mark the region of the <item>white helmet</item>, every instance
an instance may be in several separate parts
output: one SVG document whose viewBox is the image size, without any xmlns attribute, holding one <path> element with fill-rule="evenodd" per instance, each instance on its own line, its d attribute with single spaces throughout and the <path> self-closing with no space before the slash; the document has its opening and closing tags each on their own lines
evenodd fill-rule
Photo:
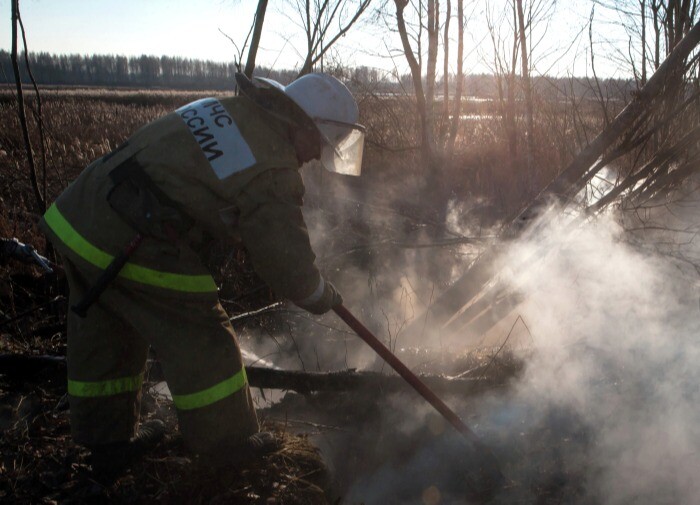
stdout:
<svg viewBox="0 0 700 505">
<path fill-rule="evenodd" d="M 313 122 L 322 137 L 321 162 L 328 171 L 349 175 L 360 175 L 364 141 L 365 128 L 357 123 L 359 116 L 359 110 L 356 102 L 347 87 L 336 78 L 326 74 L 315 73 L 305 75 L 294 81 L 286 87 L 273 79 L 254 77 L 255 81 L 281 93 L 295 103 Z M 245 88 L 241 87 L 242 91 L 247 94 Z"/>
</svg>

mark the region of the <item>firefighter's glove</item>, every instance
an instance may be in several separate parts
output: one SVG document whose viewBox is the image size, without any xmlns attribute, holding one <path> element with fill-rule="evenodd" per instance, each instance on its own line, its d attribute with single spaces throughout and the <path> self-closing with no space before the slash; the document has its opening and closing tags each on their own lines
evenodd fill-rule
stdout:
<svg viewBox="0 0 700 505">
<path fill-rule="evenodd" d="M 49 262 L 46 258 L 38 254 L 31 245 L 22 243 L 15 238 L 10 239 L 4 238 L 0 238 L 0 265 L 6 264 L 10 259 L 14 259 L 24 263 L 36 263 L 48 272 L 52 272 Z"/>
<path fill-rule="evenodd" d="M 343 303 L 343 299 L 334 286 L 329 282 L 321 280 L 322 285 L 322 291 L 319 295 L 315 293 L 304 300 L 295 302 L 298 306 L 314 314 L 323 314 L 335 307 Z M 321 287 L 319 286 L 319 292 Z"/>
<path fill-rule="evenodd" d="M 12 239 L 0 238 L 0 264 L 4 265 L 8 263 L 10 259 L 18 257 L 23 245 L 24 245 L 15 238 Z"/>
</svg>

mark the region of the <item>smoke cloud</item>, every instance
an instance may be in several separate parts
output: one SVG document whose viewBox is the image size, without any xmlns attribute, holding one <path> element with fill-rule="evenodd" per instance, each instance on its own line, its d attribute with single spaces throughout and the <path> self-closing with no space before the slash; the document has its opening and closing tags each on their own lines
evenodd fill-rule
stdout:
<svg viewBox="0 0 700 505">
<path fill-rule="evenodd" d="M 560 493 L 567 503 L 697 503 L 700 497 L 700 370 L 697 365 L 700 354 L 700 320 L 696 272 L 677 260 L 633 245 L 616 219 L 608 215 L 583 224 L 562 215 L 558 209 L 550 209 L 533 229 L 538 230 L 511 247 L 503 263 L 506 279 L 524 294 L 526 301 L 517 311 L 529 326 L 534 344 L 522 379 L 509 397 L 485 399 L 479 425 L 484 426 L 484 435 L 498 445 L 501 456 L 508 463 L 521 493 L 529 488 L 533 500 L 544 493 Z M 528 456 L 526 460 L 517 460 L 517 454 Z"/>
<path fill-rule="evenodd" d="M 522 294 L 525 300 L 502 326 L 509 328 L 519 316 L 530 330 L 510 339 L 522 352 L 526 364 L 523 374 L 507 394 L 493 394 L 474 400 L 447 399 L 487 445 L 493 449 L 511 483 L 495 498 L 494 503 L 648 504 L 697 503 L 700 496 L 700 368 L 700 315 L 695 268 L 673 255 L 649 252 L 649 238 L 623 231 L 620 216 L 605 215 L 585 222 L 554 208 L 543 214 L 528 234 L 509 248 L 500 265 L 501 277 Z M 370 428 L 379 441 L 369 460 L 378 465 L 360 477 L 348 491 L 349 503 L 399 503 L 410 498 L 418 503 L 448 503 L 459 499 L 460 482 L 446 482 L 440 472 L 430 476 L 430 470 L 446 460 L 455 461 L 453 479 L 465 477 L 459 470 L 458 441 L 448 439 L 452 428 L 431 429 L 437 424 L 433 412 L 409 393 L 382 402 L 379 425 Z M 685 239 L 682 249 L 689 254 L 698 250 Z M 662 243 L 680 239 L 675 232 L 667 232 Z"/>
<path fill-rule="evenodd" d="M 696 206 L 653 214 L 654 228 L 644 227 L 635 213 L 601 215 L 585 221 L 554 207 L 543 213 L 525 236 L 510 246 L 499 264 L 500 278 L 522 295 L 523 302 L 492 333 L 490 343 L 502 342 L 513 325 L 509 346 L 522 354 L 526 369 L 508 392 L 489 395 L 476 400 L 446 399 L 496 454 L 512 484 L 496 497 L 494 503 L 590 503 L 617 504 L 698 503 L 700 492 L 700 366 L 700 318 L 698 274 L 691 262 L 700 258 L 700 249 L 692 233 L 677 234 L 677 230 L 700 221 Z M 475 341 L 443 340 L 436 330 L 428 327 L 418 343 L 402 340 L 401 326 L 416 316 L 450 281 L 462 275 L 474 251 L 467 246 L 460 251 L 377 248 L 356 255 L 353 248 L 388 236 L 427 242 L 436 238 L 432 230 L 416 229 L 403 217 L 368 205 L 367 197 L 347 186 L 325 190 L 309 180 L 313 202 L 305 211 L 314 246 L 327 277 L 341 289 L 347 306 L 381 338 L 397 347 L 447 348 L 454 356 L 465 351 Z M 409 394 L 382 399 L 371 425 L 360 425 L 325 454 L 349 473 L 348 454 L 363 453 L 366 473 L 342 478 L 359 478 L 348 490 L 349 503 L 385 503 L 418 485 L 414 498 L 423 503 L 447 503 L 454 495 L 435 481 L 423 489 L 407 475 L 426 475 L 425 461 L 440 461 L 445 439 L 436 442 L 429 428 L 435 424 L 432 412 L 416 397 Z M 297 368 L 302 358 L 307 369 L 380 369 L 375 356 L 332 315 L 310 320 L 292 315 L 296 351 L 281 361 L 274 355 L 270 360 L 284 368 Z M 462 208 L 454 204 L 448 210 L 449 226 L 465 235 L 490 234 L 486 231 L 471 232 Z M 275 351 L 271 343 L 259 356 Z M 630 234 L 622 226 L 643 229 Z M 353 230 L 354 223 L 362 223 L 365 229 Z"/>
</svg>

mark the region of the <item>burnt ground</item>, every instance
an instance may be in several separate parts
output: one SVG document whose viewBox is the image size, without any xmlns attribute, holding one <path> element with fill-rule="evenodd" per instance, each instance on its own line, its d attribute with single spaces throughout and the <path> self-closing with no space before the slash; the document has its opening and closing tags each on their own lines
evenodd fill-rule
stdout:
<svg viewBox="0 0 700 505">
<path fill-rule="evenodd" d="M 3 503 L 255 503 L 327 503 L 324 491 L 327 480 L 325 469 L 318 452 L 306 437 L 289 433 L 282 424 L 265 424 L 265 428 L 275 430 L 283 440 L 283 448 L 260 461 L 242 468 L 212 470 L 184 452 L 180 438 L 176 433 L 176 420 L 171 406 L 157 403 L 153 397 L 146 393 L 143 408 L 143 418 L 157 417 L 165 421 L 170 433 L 158 449 L 134 465 L 114 483 L 103 481 L 91 474 L 87 452 L 71 442 L 69 434 L 68 406 L 57 378 L 48 379 L 38 384 L 27 381 L 17 385 L 5 379 L 2 384 L 2 412 L 0 420 L 3 436 L 0 445 L 0 497 Z"/>
<path fill-rule="evenodd" d="M 114 483 L 102 482 L 92 474 L 87 451 L 71 442 L 69 426 L 69 405 L 65 391 L 65 368 L 63 360 L 40 359 L 17 366 L 0 359 L 5 376 L 0 374 L 0 501 L 11 504 L 50 503 L 300 503 L 334 503 L 346 496 L 348 503 L 365 503 L 362 490 L 390 465 L 394 474 L 407 462 L 434 461 L 435 454 L 425 454 L 425 447 L 442 447 L 441 460 L 450 446 L 462 447 L 452 439 L 441 439 L 447 428 L 431 414 L 423 427 L 396 430 L 402 417 L 415 410 L 419 419 L 426 409 L 410 392 L 390 396 L 379 391 L 344 393 L 289 394 L 280 402 L 259 412 L 266 429 L 275 430 L 283 441 L 283 448 L 255 464 L 239 469 L 212 470 L 184 451 L 172 403 L 154 391 L 155 380 L 144 383 L 141 419 L 160 418 L 167 424 L 169 434 L 156 451 L 134 465 Z M 59 358 L 65 355 L 65 287 L 62 280 L 21 267 L 14 271 L 8 269 L 2 289 L 4 319 L 1 323 L 0 355 L 9 356 L 53 356 Z M 517 375 L 520 366 L 512 357 L 469 354 L 455 359 L 445 371 L 469 370 L 482 371 L 486 364 L 495 374 Z M 388 486 L 396 503 L 420 501 L 427 491 L 429 503 L 437 488 L 422 478 L 417 485 L 403 486 L 401 493 Z M 463 483 L 441 483 L 443 504 L 455 497 L 464 502 Z M 404 470 L 415 477 L 416 470 L 411 462 Z M 435 472 L 425 478 L 436 482 Z M 396 477 L 386 478 L 393 487 Z M 451 494 L 444 488 L 454 488 L 456 494 Z M 367 503 L 375 503 L 370 494 Z"/>
<path fill-rule="evenodd" d="M 177 431 L 177 421 L 172 403 L 157 395 L 152 388 L 154 382 L 146 381 L 143 392 L 142 420 L 157 417 L 166 423 L 169 434 L 157 450 L 138 463 L 113 483 L 101 481 L 92 474 L 86 450 L 71 442 L 69 426 L 69 405 L 65 391 L 65 368 L 63 363 L 46 360 L 19 369 L 3 361 L 5 375 L 0 376 L 0 502 L 17 504 L 52 503 L 302 503 L 306 504 L 327 503 L 325 491 L 329 482 L 325 467 L 316 448 L 310 443 L 307 436 L 292 433 L 285 424 L 263 421 L 264 429 L 274 430 L 283 441 L 282 448 L 263 460 L 242 468 L 213 470 L 186 453 Z M 65 300 L 62 293 L 64 287 L 60 280 L 23 274 L 9 276 L 3 287 L 3 307 L 11 308 L 13 316 L 6 314 L 1 327 L 0 354 L 6 356 L 65 356 Z"/>
</svg>

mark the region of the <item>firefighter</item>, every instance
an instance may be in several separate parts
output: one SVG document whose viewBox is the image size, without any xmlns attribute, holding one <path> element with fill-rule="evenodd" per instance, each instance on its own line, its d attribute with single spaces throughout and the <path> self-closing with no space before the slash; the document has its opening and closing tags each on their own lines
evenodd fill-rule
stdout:
<svg viewBox="0 0 700 505">
<path fill-rule="evenodd" d="M 69 304 L 76 304 L 114 258 L 137 233 L 145 238 L 115 279 L 83 317 L 68 313 L 68 388 L 72 437 L 91 450 L 93 467 L 122 467 L 155 445 L 165 434 L 160 421 L 145 422 L 137 431 L 141 387 L 149 344 L 157 351 L 175 405 L 184 442 L 191 451 L 215 462 L 242 460 L 274 449 L 278 443 L 270 433 L 261 433 L 236 339 L 227 315 L 218 301 L 217 287 L 196 253 L 209 238 L 240 240 L 247 249 L 254 269 L 276 294 L 317 315 L 343 302 L 338 292 L 318 272 L 301 210 L 304 186 L 298 169 L 305 163 L 317 159 L 332 172 L 359 175 L 365 129 L 358 123 L 358 106 L 348 89 L 338 80 L 326 74 L 307 74 L 285 87 L 270 79 L 249 79 L 240 74 L 236 76 L 241 96 L 197 100 L 143 127 L 116 150 L 90 164 L 44 214 L 41 226 L 62 257 L 69 285 Z"/>
</svg>

